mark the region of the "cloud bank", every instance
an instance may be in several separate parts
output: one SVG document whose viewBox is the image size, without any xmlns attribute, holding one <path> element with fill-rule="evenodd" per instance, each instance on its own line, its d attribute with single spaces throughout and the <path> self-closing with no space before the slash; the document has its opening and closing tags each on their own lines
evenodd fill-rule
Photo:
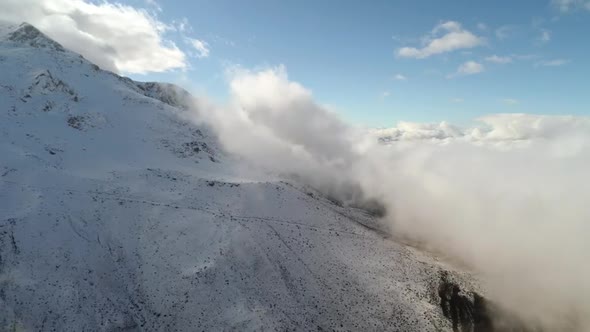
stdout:
<svg viewBox="0 0 590 332">
<path fill-rule="evenodd" d="M 175 69 L 181 69 L 187 66 L 185 54 L 172 42 L 165 39 L 163 35 L 169 27 L 145 10 L 107 1 L 95 2 L 83 0 L 3 0 L 0 4 L 0 20 L 16 23 L 27 22 L 35 26 L 68 49 L 77 52 L 104 69 L 116 72 L 135 73 L 160 72 Z"/>
<path fill-rule="evenodd" d="M 238 70 L 229 77 L 232 102 L 228 105 L 197 105 L 193 114 L 195 121 L 205 121 L 216 129 L 222 142 L 229 151 L 267 169 L 285 174 L 295 174 L 308 183 L 350 204 L 369 199 L 376 199 L 386 206 L 387 215 L 382 220 L 394 236 L 407 239 L 467 264 L 480 274 L 490 298 L 534 325 L 553 330 L 582 329 L 590 323 L 589 253 L 590 210 L 586 207 L 590 191 L 585 184 L 590 182 L 590 119 L 570 116 L 541 116 L 525 114 L 497 114 L 481 118 L 475 127 L 463 128 L 446 123 L 432 124 L 401 123 L 393 129 L 369 130 L 350 126 L 335 114 L 315 101 L 310 91 L 289 79 L 283 66 L 259 71 Z"/>
</svg>

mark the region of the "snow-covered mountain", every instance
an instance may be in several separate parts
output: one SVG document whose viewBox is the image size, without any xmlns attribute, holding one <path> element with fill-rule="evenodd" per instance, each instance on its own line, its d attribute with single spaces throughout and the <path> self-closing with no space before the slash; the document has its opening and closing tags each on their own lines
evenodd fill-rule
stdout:
<svg viewBox="0 0 590 332">
<path fill-rule="evenodd" d="M 239 160 L 224 152 L 211 129 L 185 121 L 187 91 L 162 83 L 139 83 L 103 70 L 43 35 L 31 25 L 2 25 L 0 39 L 0 331 L 139 331 L 292 330 L 434 331 L 458 329 L 481 331 L 491 328 L 489 304 L 471 290 L 478 289 L 469 274 L 455 270 L 431 256 L 396 242 L 375 227 L 379 221 L 362 210 L 336 205 L 316 191 L 301 184 L 244 175 Z"/>
</svg>

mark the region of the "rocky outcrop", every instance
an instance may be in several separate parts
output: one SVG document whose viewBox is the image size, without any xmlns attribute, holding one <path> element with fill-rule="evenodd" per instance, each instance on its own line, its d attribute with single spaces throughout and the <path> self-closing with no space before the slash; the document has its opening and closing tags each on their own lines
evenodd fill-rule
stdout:
<svg viewBox="0 0 590 332">
<path fill-rule="evenodd" d="M 26 45 L 33 47 L 40 48 L 47 48 L 56 51 L 64 52 L 65 50 L 62 45 L 49 38 L 33 26 L 27 23 L 22 23 L 12 32 L 8 36 L 8 40 Z"/>
<path fill-rule="evenodd" d="M 440 306 L 445 317 L 451 321 L 452 327 L 454 332 L 501 332 L 505 331 L 516 332 L 542 332 L 543 330 L 537 327 L 532 327 L 520 320 L 512 314 L 504 310 L 478 293 L 464 289 L 456 282 L 447 271 L 441 272 L 440 283 L 438 289 L 438 295 L 440 299 Z"/>
<path fill-rule="evenodd" d="M 141 93 L 148 97 L 156 99 L 168 105 L 182 109 L 187 109 L 191 106 L 189 104 L 192 97 L 187 91 L 173 84 L 154 82 L 135 82 L 136 86 L 141 90 Z"/>
</svg>

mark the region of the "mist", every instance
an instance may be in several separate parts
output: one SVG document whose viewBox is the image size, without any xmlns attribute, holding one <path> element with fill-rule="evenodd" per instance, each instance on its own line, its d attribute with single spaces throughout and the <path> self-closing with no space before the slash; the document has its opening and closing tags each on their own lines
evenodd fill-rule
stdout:
<svg viewBox="0 0 590 332">
<path fill-rule="evenodd" d="M 370 199 L 378 200 L 387 210 L 381 224 L 395 237 L 405 239 L 470 267 L 480 278 L 489 298 L 533 325 L 555 330 L 586 329 L 590 324 L 590 243 L 586 240 L 590 230 L 590 209 L 587 202 L 590 197 L 590 119 L 580 117 L 513 114 L 495 114 L 480 119 L 471 128 L 462 128 L 445 122 L 438 124 L 399 123 L 395 128 L 371 129 L 350 125 L 331 110 L 315 101 L 311 92 L 300 84 L 290 81 L 284 66 L 256 71 L 237 69 L 228 74 L 231 101 L 224 105 L 209 103 L 203 95 L 194 104 L 188 116 L 194 121 L 207 123 L 213 128 L 227 151 L 275 174 L 294 174 L 310 185 L 341 200 L 345 204 L 358 204 Z"/>
</svg>

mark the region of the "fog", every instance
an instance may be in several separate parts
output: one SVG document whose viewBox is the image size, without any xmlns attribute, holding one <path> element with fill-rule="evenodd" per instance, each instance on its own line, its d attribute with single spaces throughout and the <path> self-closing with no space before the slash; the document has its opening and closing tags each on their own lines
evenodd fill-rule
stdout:
<svg viewBox="0 0 590 332">
<path fill-rule="evenodd" d="M 474 127 L 462 128 L 445 122 L 438 124 L 399 123 L 397 127 L 384 129 L 367 129 L 348 124 L 334 112 L 315 101 L 311 92 L 300 84 L 290 81 L 283 66 L 257 71 L 237 69 L 227 75 L 232 100 L 226 105 L 217 105 L 199 100 L 190 113 L 193 121 L 204 122 L 213 127 L 227 150 L 271 172 L 296 175 L 311 185 L 350 204 L 376 198 L 388 211 L 382 221 L 393 237 L 404 238 L 467 265 L 479 274 L 489 298 L 534 324 L 557 330 L 590 326 L 590 244 L 586 239 L 590 233 L 588 200 L 590 196 L 590 118 L 512 114 L 496 114 L 479 119 Z"/>
</svg>

